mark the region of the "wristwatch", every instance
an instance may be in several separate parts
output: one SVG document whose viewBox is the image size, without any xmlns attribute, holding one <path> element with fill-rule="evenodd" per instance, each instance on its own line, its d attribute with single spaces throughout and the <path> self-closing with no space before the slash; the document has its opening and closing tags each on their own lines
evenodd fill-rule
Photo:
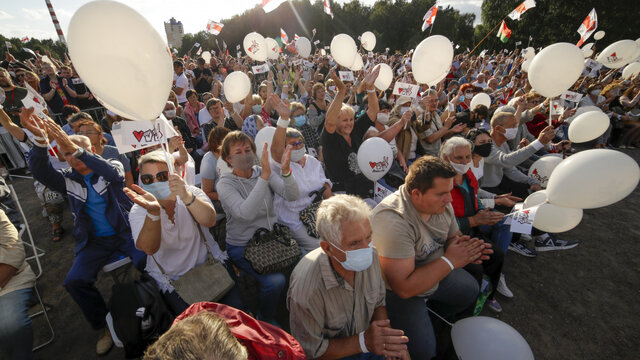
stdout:
<svg viewBox="0 0 640 360">
<path fill-rule="evenodd" d="M 77 158 L 83 154 L 84 154 L 85 150 L 83 148 L 79 147 L 77 149 L 72 155 L 74 158 Z"/>
</svg>

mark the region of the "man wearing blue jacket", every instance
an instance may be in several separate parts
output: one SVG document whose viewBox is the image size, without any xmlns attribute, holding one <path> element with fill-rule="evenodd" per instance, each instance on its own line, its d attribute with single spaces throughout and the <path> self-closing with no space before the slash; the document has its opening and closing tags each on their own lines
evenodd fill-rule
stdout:
<svg viewBox="0 0 640 360">
<path fill-rule="evenodd" d="M 94 284 L 98 273 L 102 267 L 119 255 L 130 256 L 136 268 L 143 269 L 146 257 L 144 253 L 136 249 L 131 234 L 128 217 L 132 203 L 123 191 L 124 183 L 124 167 L 117 161 L 108 161 L 95 154 L 88 138 L 78 135 L 69 136 L 56 124 L 50 119 L 41 119 L 33 114 L 33 109 L 23 109 L 20 115 L 22 124 L 36 136 L 29 158 L 29 167 L 36 179 L 55 191 L 67 193 L 71 212 L 74 220 L 73 235 L 76 241 L 74 262 L 63 284 L 74 300 L 80 307 L 84 315 L 95 330 L 101 330 L 96 350 L 99 355 L 107 353 L 113 343 L 106 325 L 105 317 L 108 311 L 104 300 Z M 58 149 L 70 165 L 71 169 L 55 170 L 49 162 L 45 137 L 57 140 Z"/>
</svg>

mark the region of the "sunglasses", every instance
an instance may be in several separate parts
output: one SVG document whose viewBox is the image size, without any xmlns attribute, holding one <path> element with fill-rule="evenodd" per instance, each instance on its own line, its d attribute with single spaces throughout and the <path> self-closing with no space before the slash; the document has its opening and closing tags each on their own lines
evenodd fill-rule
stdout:
<svg viewBox="0 0 640 360">
<path fill-rule="evenodd" d="M 158 182 L 164 182 L 168 181 L 169 172 L 167 171 L 161 171 L 154 175 L 149 174 L 145 174 L 140 176 L 140 179 L 143 184 L 148 185 L 153 183 L 155 178 Z"/>
</svg>

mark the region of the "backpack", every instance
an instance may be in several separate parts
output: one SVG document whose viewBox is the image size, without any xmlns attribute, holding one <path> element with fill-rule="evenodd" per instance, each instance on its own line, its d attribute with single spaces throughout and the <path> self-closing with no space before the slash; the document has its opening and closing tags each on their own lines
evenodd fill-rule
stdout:
<svg viewBox="0 0 640 360">
<path fill-rule="evenodd" d="M 208 302 L 200 302 L 192 305 L 176 318 L 174 324 L 201 311 L 209 311 L 214 313 L 226 321 L 232 333 L 247 350 L 248 354 L 248 360 L 269 359 L 307 359 L 301 345 L 294 337 L 283 330 L 273 325 L 257 320 L 244 312 L 235 308 L 223 304 Z"/>
<path fill-rule="evenodd" d="M 110 312 L 113 319 L 113 325 L 116 335 L 124 343 L 125 357 L 128 359 L 142 357 L 146 348 L 158 339 L 163 333 L 169 329 L 174 318 L 164 300 L 154 279 L 144 273 L 140 279 L 133 282 L 115 284 L 112 288 L 112 294 L 109 304 Z"/>
</svg>

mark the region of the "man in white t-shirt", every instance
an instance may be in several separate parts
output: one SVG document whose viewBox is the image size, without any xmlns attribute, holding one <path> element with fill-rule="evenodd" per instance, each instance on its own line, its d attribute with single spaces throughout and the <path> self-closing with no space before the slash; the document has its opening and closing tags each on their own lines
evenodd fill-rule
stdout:
<svg viewBox="0 0 640 360">
<path fill-rule="evenodd" d="M 177 98 L 179 104 L 184 107 L 185 103 L 187 102 L 186 93 L 188 89 L 189 82 L 184 73 L 184 65 L 182 61 L 177 60 L 173 62 L 174 70 L 174 83 L 172 89 L 176 94 Z"/>
</svg>

